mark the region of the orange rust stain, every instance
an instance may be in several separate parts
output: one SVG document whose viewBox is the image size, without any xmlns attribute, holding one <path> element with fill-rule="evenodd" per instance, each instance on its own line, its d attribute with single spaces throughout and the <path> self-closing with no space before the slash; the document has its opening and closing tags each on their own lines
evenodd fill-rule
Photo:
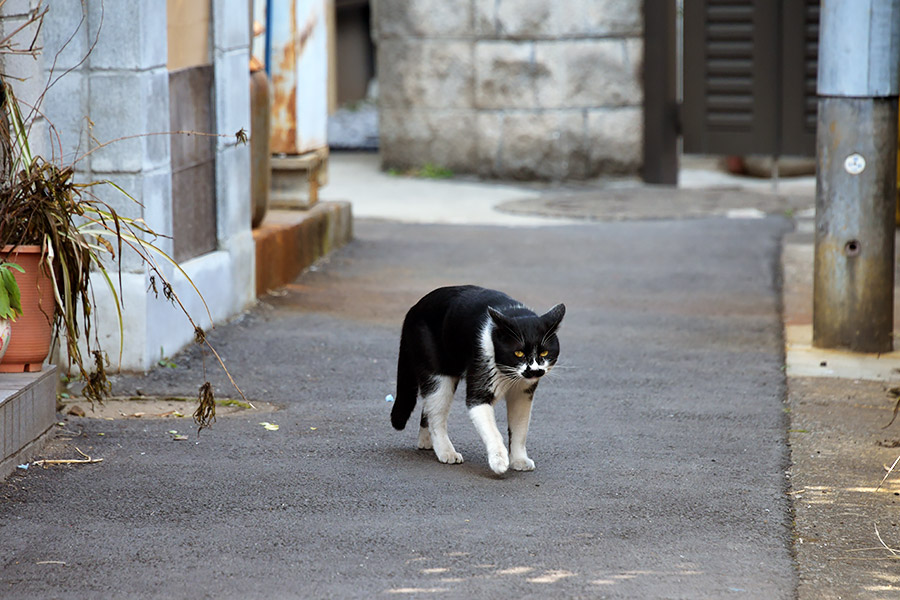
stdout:
<svg viewBox="0 0 900 600">
<path fill-rule="evenodd" d="M 297 13 L 296 0 L 291 2 L 289 19 L 290 33 L 288 42 L 279 49 L 280 56 L 276 57 L 278 69 L 272 76 L 273 90 L 271 152 L 292 154 L 297 152 L 297 95 L 296 66 L 314 32 L 319 20 L 319 15 L 315 13 L 310 15 L 301 31 L 297 31 Z"/>
</svg>

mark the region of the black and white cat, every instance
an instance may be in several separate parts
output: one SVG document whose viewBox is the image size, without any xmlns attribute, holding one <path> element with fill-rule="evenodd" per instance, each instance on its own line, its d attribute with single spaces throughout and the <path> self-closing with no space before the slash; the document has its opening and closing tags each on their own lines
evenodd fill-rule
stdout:
<svg viewBox="0 0 900 600">
<path fill-rule="evenodd" d="M 463 458 L 455 449 L 448 436 L 447 423 L 451 403 L 460 379 L 464 377 L 466 382 L 466 402 L 469 414 L 486 447 L 490 466 L 495 473 L 502 474 L 509 468 L 522 471 L 534 470 L 534 462 L 528 457 L 525 444 L 531 416 L 532 400 L 539 381 L 556 363 L 559 355 L 559 342 L 556 334 L 565 313 L 565 305 L 559 304 L 540 316 L 502 292 L 469 285 L 439 288 L 426 295 L 408 311 L 403 324 L 398 361 L 397 392 L 391 415 L 392 425 L 399 430 L 403 429 L 415 407 L 418 394 L 424 399 L 418 442 L 419 449 L 433 449 L 439 461 L 450 464 L 463 462 Z M 496 423 L 493 403 L 505 396 L 507 408 L 509 444 L 508 452 Z"/>
</svg>

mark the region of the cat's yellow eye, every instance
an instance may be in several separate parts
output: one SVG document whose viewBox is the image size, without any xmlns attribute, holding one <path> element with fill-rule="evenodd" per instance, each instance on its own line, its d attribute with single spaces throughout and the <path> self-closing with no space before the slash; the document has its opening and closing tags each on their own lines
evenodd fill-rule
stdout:
<svg viewBox="0 0 900 600">
<path fill-rule="evenodd" d="M 518 350 L 514 352 L 514 353 L 516 357 L 521 358 L 525 356 L 524 352 L 519 350 Z"/>
<path fill-rule="evenodd" d="M 540 357 L 544 357 L 548 356 L 549 352 L 550 351 L 545 350 L 540 353 Z"/>
</svg>

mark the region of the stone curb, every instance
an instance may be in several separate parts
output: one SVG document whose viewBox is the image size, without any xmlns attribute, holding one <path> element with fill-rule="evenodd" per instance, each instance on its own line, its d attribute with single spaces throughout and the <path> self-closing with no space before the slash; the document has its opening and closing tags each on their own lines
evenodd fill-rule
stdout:
<svg viewBox="0 0 900 600">
<path fill-rule="evenodd" d="M 42 450 L 51 428 L 56 421 L 56 389 L 58 369 L 52 365 L 45 365 L 40 373 L 0 373 L 0 451 L 0 482 L 9 476 L 15 469 L 16 465 L 26 463 Z"/>
<path fill-rule="evenodd" d="M 256 246 L 256 295 L 261 296 L 270 290 L 283 286 L 292 281 L 304 270 L 333 250 L 342 246 L 352 239 L 352 213 L 350 203 L 345 201 L 319 202 L 308 210 L 270 210 L 261 226 L 252 232 Z"/>
</svg>

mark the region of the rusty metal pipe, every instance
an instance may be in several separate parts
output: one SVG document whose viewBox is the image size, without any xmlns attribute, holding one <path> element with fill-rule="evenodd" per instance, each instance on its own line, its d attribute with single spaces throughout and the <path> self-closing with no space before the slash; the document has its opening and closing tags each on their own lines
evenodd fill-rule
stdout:
<svg viewBox="0 0 900 600">
<path fill-rule="evenodd" d="M 250 93 L 251 115 L 251 136 L 250 143 L 251 165 L 251 224 L 254 229 L 263 222 L 269 206 L 271 175 L 270 125 L 271 121 L 271 103 L 269 83 L 265 70 L 259 68 L 255 70 L 251 67 Z"/>
</svg>

